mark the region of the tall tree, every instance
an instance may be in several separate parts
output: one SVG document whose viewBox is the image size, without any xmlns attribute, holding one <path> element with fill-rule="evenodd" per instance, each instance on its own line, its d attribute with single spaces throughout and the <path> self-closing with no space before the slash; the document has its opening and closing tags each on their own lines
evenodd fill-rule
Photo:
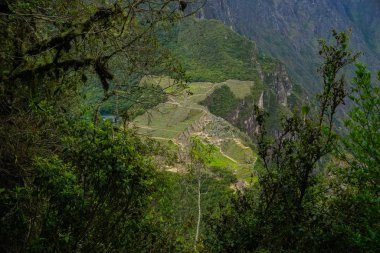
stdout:
<svg viewBox="0 0 380 253">
<path fill-rule="evenodd" d="M 257 144 L 261 167 L 259 171 L 259 182 L 232 199 L 232 208 L 227 206 L 226 215 L 216 220 L 210 220 L 211 224 L 216 227 L 216 236 L 221 242 L 225 250 L 243 252 L 319 252 L 323 250 L 329 251 L 321 241 L 326 227 L 322 205 L 324 196 L 320 190 L 319 177 L 323 175 L 323 166 L 328 155 L 332 153 L 338 139 L 334 131 L 335 116 L 337 109 L 343 102 L 346 95 L 345 85 L 346 81 L 342 72 L 344 67 L 354 62 L 359 55 L 351 53 L 348 47 L 348 34 L 344 32 L 340 33 L 332 31 L 334 42 L 330 44 L 324 40 L 320 40 L 320 55 L 324 61 L 319 70 L 323 81 L 323 92 L 317 96 L 319 106 L 313 109 L 306 105 L 299 110 L 295 109 L 289 116 L 284 117 L 281 123 L 281 129 L 273 136 L 268 135 L 265 128 L 265 121 L 267 113 L 256 106 L 256 119 L 259 126 L 256 135 Z"/>
<path fill-rule="evenodd" d="M 215 150 L 215 147 L 212 145 L 203 143 L 199 137 L 192 137 L 191 142 L 190 156 L 191 162 L 191 166 L 190 168 L 196 179 L 197 183 L 197 207 L 198 211 L 196 227 L 194 241 L 195 241 L 194 248 L 196 249 L 199 242 L 200 231 L 202 215 L 202 185 L 206 172 L 206 167 L 208 163 L 210 163 L 212 154 Z"/>
<path fill-rule="evenodd" d="M 331 171 L 333 186 L 331 192 L 335 192 L 334 196 L 329 203 L 329 215 L 334 218 L 331 226 L 334 228 L 330 240 L 341 247 L 354 252 L 377 252 L 380 248 L 379 242 L 380 234 L 380 187 L 380 92 L 379 85 L 372 82 L 371 74 L 364 65 L 358 64 L 354 81 L 353 93 L 350 98 L 354 105 L 352 109 L 349 113 L 349 117 L 346 121 L 346 126 L 348 130 L 348 135 L 342 138 L 343 146 L 339 148 L 339 162 L 332 166 Z M 377 78 L 380 81 L 380 71 Z"/>
<path fill-rule="evenodd" d="M 131 1 L 116 1 L 111 4 L 83 1 L 47 1 L 43 0 L 23 1 L 6 1 L 7 11 L 0 15 L 0 29 L 2 34 L 0 59 L 2 63 L 0 71 L 0 107 L 2 134 L 1 164 L 3 168 L 14 168 L 14 161 L 21 163 L 24 158 L 33 156 L 27 152 L 39 152 L 48 144 L 52 145 L 56 140 L 37 145 L 32 144 L 31 136 L 40 136 L 41 141 L 47 137 L 42 135 L 54 127 L 47 122 L 57 120 L 57 115 L 62 115 L 76 108 L 78 102 L 73 99 L 82 83 L 91 75 L 97 75 L 104 91 L 103 101 L 116 94 L 137 104 L 144 102 L 144 89 L 150 88 L 140 85 L 142 77 L 150 74 L 171 73 L 176 80 L 172 86 L 178 87 L 182 85 L 183 72 L 170 53 L 160 47 L 158 37 L 158 27 L 163 27 L 181 18 L 182 14 L 177 11 L 177 1 L 172 0 L 158 1 L 135 0 Z M 41 112 L 54 110 L 56 115 L 49 119 L 41 119 Z M 11 175 L 18 181 L 19 171 L 1 173 Z M 164 95 L 165 89 L 151 87 L 153 91 Z M 15 143 L 27 143 L 24 150 L 20 147 L 15 147 Z M 6 182 L 10 184 L 12 180 L 8 177 Z M 54 148 L 49 146 L 48 150 Z"/>
<path fill-rule="evenodd" d="M 324 61 L 319 71 L 323 79 L 323 92 L 317 96 L 320 105 L 314 115 L 308 114 L 309 110 L 306 106 L 300 112 L 296 111 L 289 117 L 285 118 L 282 124 L 282 129 L 273 140 L 265 137 L 264 120 L 263 113 L 258 110 L 258 119 L 259 127 L 258 142 L 259 154 L 262 160 L 265 172 L 260 175 L 260 184 L 262 191 L 260 199 L 262 207 L 258 215 L 264 220 L 270 220 L 270 227 L 267 236 L 260 244 L 294 250 L 297 246 L 306 247 L 306 245 L 299 245 L 299 238 L 306 237 L 312 237 L 312 228 L 306 234 L 302 228 L 312 212 L 308 209 L 315 204 L 316 199 L 312 190 L 316 182 L 316 177 L 321 159 L 332 151 L 337 139 L 334 133 L 334 116 L 339 105 L 343 103 L 346 93 L 345 89 L 346 81 L 341 69 L 355 61 L 359 54 L 352 54 L 348 48 L 348 33 L 333 31 L 335 43 L 330 45 L 324 40 L 320 40 L 320 54 Z"/>
</svg>

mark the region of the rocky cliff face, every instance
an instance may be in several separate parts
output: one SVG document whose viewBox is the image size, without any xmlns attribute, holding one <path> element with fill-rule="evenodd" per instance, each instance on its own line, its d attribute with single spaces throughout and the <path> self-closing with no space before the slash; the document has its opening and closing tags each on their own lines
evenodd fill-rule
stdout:
<svg viewBox="0 0 380 253">
<path fill-rule="evenodd" d="M 276 96 L 277 101 L 283 106 L 286 107 L 288 106 L 288 98 L 292 93 L 293 84 L 291 82 L 285 67 L 283 64 L 279 64 L 274 71 L 266 75 L 265 78 L 264 83 L 268 83 Z M 260 102 L 260 101 L 264 99 L 264 95 L 259 101 L 259 102 L 264 109 L 265 107 L 264 101 Z"/>
<path fill-rule="evenodd" d="M 204 18 L 221 20 L 226 25 L 238 32 L 256 41 L 259 50 L 274 57 L 279 59 L 286 64 L 287 68 L 294 79 L 309 91 L 313 92 L 319 89 L 317 79 L 316 69 L 318 65 L 318 46 L 317 39 L 321 37 L 327 37 L 332 27 L 340 30 L 353 29 L 352 44 L 354 48 L 364 52 L 362 60 L 366 62 L 374 69 L 380 69 L 380 15 L 380 0 L 374 0 L 247 0 L 209 0 L 201 13 Z"/>
</svg>

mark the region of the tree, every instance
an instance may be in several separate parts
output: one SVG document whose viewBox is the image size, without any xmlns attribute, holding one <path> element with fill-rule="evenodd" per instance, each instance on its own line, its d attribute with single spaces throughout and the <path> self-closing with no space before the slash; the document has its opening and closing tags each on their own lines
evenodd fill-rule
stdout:
<svg viewBox="0 0 380 253">
<path fill-rule="evenodd" d="M 378 252 L 380 248 L 379 244 L 380 236 L 380 205 L 379 201 L 380 169 L 380 138 L 379 134 L 380 124 L 380 89 L 376 84 L 372 84 L 371 75 L 363 65 L 357 64 L 356 76 L 354 78 L 354 82 L 353 93 L 350 98 L 354 105 L 345 123 L 348 130 L 348 135 L 342 137 L 343 146 L 339 148 L 339 162 L 332 166 L 331 171 L 333 186 L 331 192 L 336 193 L 329 203 L 330 216 L 334 217 L 332 224 L 334 233 L 331 236 L 331 241 L 335 241 L 336 244 L 343 242 L 339 247 L 355 252 Z M 380 80 L 380 73 L 378 73 L 378 80 Z"/>
<path fill-rule="evenodd" d="M 338 139 L 334 131 L 335 114 L 338 107 L 343 103 L 346 93 L 345 89 L 346 81 L 342 69 L 356 60 L 359 55 L 351 53 L 348 48 L 348 34 L 344 32 L 340 33 L 333 30 L 334 44 L 329 44 L 324 40 L 320 40 L 320 55 L 324 61 L 319 70 L 323 81 L 323 92 L 317 96 L 318 106 L 316 110 L 312 110 L 306 105 L 300 110 L 296 109 L 282 120 L 281 129 L 273 136 L 268 136 L 265 127 L 266 113 L 256 106 L 256 119 L 258 126 L 256 137 L 258 152 L 262 167 L 259 171 L 259 184 L 232 198 L 232 207 L 227 207 L 227 215 L 223 216 L 217 221 L 211 220 L 211 224 L 216 227 L 215 232 L 217 236 L 228 251 L 257 252 L 316 252 L 332 250 L 322 243 L 324 233 L 327 226 L 324 219 L 323 199 L 325 195 L 320 192 L 320 177 L 323 177 L 323 166 L 336 145 Z"/>
<path fill-rule="evenodd" d="M 310 245 L 301 245 L 307 241 L 312 241 L 313 233 L 313 228 L 305 229 L 305 224 L 309 223 L 310 216 L 313 212 L 312 208 L 316 203 L 317 199 L 313 191 L 318 173 L 318 168 L 322 158 L 331 152 L 336 144 L 337 138 L 333 130 L 334 116 L 339 105 L 343 103 L 346 94 L 345 90 L 346 80 L 340 72 L 346 66 L 356 60 L 359 54 L 352 54 L 348 49 L 348 34 L 332 32 L 336 44 L 330 45 L 324 40 L 320 40 L 320 54 L 323 59 L 324 63 L 319 70 L 323 79 L 323 92 L 317 96 L 319 104 L 318 110 L 312 116 L 302 114 L 309 110 L 296 111 L 282 122 L 282 131 L 272 140 L 265 137 L 264 116 L 259 110 L 257 118 L 259 125 L 258 144 L 259 154 L 262 160 L 265 172 L 260 175 L 260 186 L 262 190 L 260 200 L 262 208 L 259 212 L 259 219 L 271 221 L 265 236 L 260 244 L 270 248 L 277 247 L 287 250 L 306 250 Z M 300 239 L 304 237 L 304 242 Z"/>
<path fill-rule="evenodd" d="M 380 178 L 380 138 L 379 134 L 380 124 L 380 89 L 378 85 L 372 84 L 371 75 L 362 64 L 357 64 L 356 76 L 354 80 L 355 85 L 353 89 L 353 94 L 349 97 L 354 103 L 354 107 L 349 113 L 349 119 L 345 122 L 349 132 L 348 137 L 343 139 L 345 147 L 349 154 L 346 159 L 352 167 L 352 172 L 356 182 L 361 190 L 367 189 L 371 189 L 371 192 L 377 192 L 379 186 L 378 181 Z M 380 80 L 380 71 L 376 80 Z"/>
<path fill-rule="evenodd" d="M 61 116 L 70 114 L 70 118 L 77 117 L 76 108 L 78 90 L 91 74 L 97 76 L 104 91 L 102 102 L 117 94 L 121 98 L 131 99 L 130 106 L 143 104 L 147 94 L 141 91 L 150 87 L 140 85 L 141 79 L 150 74 L 171 73 L 176 80 L 172 86 L 183 87 L 183 71 L 168 51 L 159 46 L 158 30 L 182 17 L 175 8 L 177 1 L 172 0 L 158 1 L 117 1 L 112 4 L 94 4 L 87 1 L 56 2 L 42 0 L 24 1 L 6 1 L 8 11 L 2 14 L 0 20 L 0 29 L 2 33 L 1 47 L 0 88 L 1 139 L 3 144 L 0 153 L 2 155 L 1 168 L 10 168 L 1 174 L 5 176 L 8 184 L 23 177 L 21 168 L 10 172 L 15 166 L 12 161 L 17 160 L 21 167 L 26 168 L 33 154 L 47 152 L 55 148 L 53 143 L 59 143 L 50 130 L 54 128 Z M 48 134 L 51 141 L 34 146 L 32 138 L 47 139 Z M 160 94 L 154 97 L 161 98 L 165 91 L 161 88 L 151 87 L 151 90 Z M 25 143 L 25 150 L 15 147 L 15 143 Z M 8 175 L 15 177 L 12 181 Z M 27 117 L 28 124 L 24 124 Z M 17 134 L 21 131 L 22 135 Z"/>
<path fill-rule="evenodd" d="M 104 93 L 101 103 L 116 95 L 130 99 L 132 106 L 140 106 L 146 97 L 145 88 L 158 93 L 160 98 L 169 90 L 183 88 L 183 71 L 171 54 L 160 46 L 159 31 L 182 18 L 184 13 L 178 11 L 178 0 L 150 1 L 145 0 L 117 1 L 57 1 L 37 0 L 27 1 L 2 1 L 0 12 L 0 31 L 2 38 L 0 42 L 0 176 L 1 220 L 0 229 L 1 249 L 8 252 L 31 251 L 94 251 L 127 250 L 136 245 L 130 232 L 138 233 L 143 225 L 144 210 L 153 187 L 155 170 L 149 159 L 151 146 L 140 140 L 133 132 L 117 129 L 98 120 L 96 111 L 93 125 L 83 119 L 83 113 L 78 110 L 78 103 L 82 102 L 78 91 L 96 77 Z M 140 85 L 144 76 L 170 73 L 175 82 L 166 90 L 158 85 L 151 87 Z"/>
<path fill-rule="evenodd" d="M 227 85 L 220 86 L 222 87 L 216 89 L 212 94 L 213 95 L 208 96 L 204 102 L 202 102 L 203 104 L 207 106 L 211 113 L 220 117 L 227 118 L 233 111 L 238 105 L 239 103 L 238 99 L 236 98 L 234 94 L 231 90 Z"/>
<path fill-rule="evenodd" d="M 197 183 L 197 206 L 198 212 L 195 235 L 194 244 L 194 248 L 196 249 L 199 242 L 200 228 L 201 224 L 202 210 L 202 202 L 201 204 L 202 199 L 201 194 L 202 196 L 202 181 L 206 172 L 205 170 L 208 163 L 210 163 L 212 154 L 215 150 L 215 146 L 208 144 L 204 144 L 199 137 L 191 137 L 191 147 L 190 152 L 191 166 L 190 168 L 192 173 L 194 173 Z"/>
</svg>

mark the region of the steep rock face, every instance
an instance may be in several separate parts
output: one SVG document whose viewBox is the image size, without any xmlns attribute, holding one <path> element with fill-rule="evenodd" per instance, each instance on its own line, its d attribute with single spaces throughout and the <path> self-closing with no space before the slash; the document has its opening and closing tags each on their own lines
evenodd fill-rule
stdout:
<svg viewBox="0 0 380 253">
<path fill-rule="evenodd" d="M 254 113 L 254 107 L 255 101 L 249 98 L 246 98 L 241 101 L 238 107 L 234 110 L 232 114 L 233 116 L 228 118 L 227 120 L 233 125 L 237 127 L 242 131 L 245 132 L 248 136 L 253 137 L 253 135 L 257 126 L 257 125 Z M 258 102 L 255 103 L 259 104 Z M 261 93 L 264 94 L 264 92 Z"/>
<path fill-rule="evenodd" d="M 216 19 L 223 21 L 224 24 L 229 27 L 233 29 L 235 27 L 234 25 L 237 21 L 236 17 L 230 7 L 230 4 L 228 0 L 219 0 L 217 1 L 208 1 L 206 5 L 206 8 L 202 9 L 202 14 L 201 18 Z"/>
<path fill-rule="evenodd" d="M 202 13 L 205 18 L 221 20 L 225 24 L 241 34 L 248 36 L 256 42 L 259 49 L 265 53 L 279 59 L 285 63 L 292 77 L 311 92 L 319 90 L 316 69 L 318 65 L 318 46 L 317 39 L 321 37 L 327 37 L 332 27 L 340 30 L 353 29 L 352 44 L 355 49 L 365 52 L 362 60 L 368 63 L 374 69 L 380 68 L 380 18 L 380 0 L 374 0 L 247 0 L 208 0 Z"/>
<path fill-rule="evenodd" d="M 292 82 L 291 82 L 285 67 L 283 64 L 279 64 L 274 71 L 270 73 L 265 76 L 265 83 L 269 83 L 271 87 L 276 95 L 277 101 L 282 105 L 286 107 L 288 104 L 287 98 L 291 95 L 293 86 Z M 265 108 L 264 103 L 262 103 L 264 108 Z"/>
</svg>

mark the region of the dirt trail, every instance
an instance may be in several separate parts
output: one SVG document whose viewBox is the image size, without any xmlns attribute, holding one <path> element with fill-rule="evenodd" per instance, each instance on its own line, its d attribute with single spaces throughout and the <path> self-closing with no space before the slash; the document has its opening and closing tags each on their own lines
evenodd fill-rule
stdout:
<svg viewBox="0 0 380 253">
<path fill-rule="evenodd" d="M 190 106 L 186 106 L 176 101 L 171 101 L 169 102 L 165 102 L 168 104 L 177 105 L 179 107 L 187 109 L 196 110 L 202 111 L 205 114 L 209 112 L 202 106 L 196 107 Z"/>
<path fill-rule="evenodd" d="M 161 128 L 154 128 L 142 125 L 140 125 L 136 124 L 137 127 L 139 128 L 146 129 L 154 131 L 160 130 L 161 131 L 165 131 L 169 132 L 178 133 L 178 131 L 165 129 Z M 156 137 L 159 138 L 161 137 Z M 156 138 L 155 136 L 154 138 Z M 153 136 L 152 137 L 153 139 Z"/>
<path fill-rule="evenodd" d="M 220 153 L 227 158 L 235 163 L 240 165 L 240 163 L 231 157 L 226 154 L 220 149 Z"/>
<path fill-rule="evenodd" d="M 246 146 L 242 143 L 240 139 L 236 138 L 233 138 L 233 139 L 236 143 L 237 145 L 244 149 L 250 149 L 250 148 Z"/>
</svg>

